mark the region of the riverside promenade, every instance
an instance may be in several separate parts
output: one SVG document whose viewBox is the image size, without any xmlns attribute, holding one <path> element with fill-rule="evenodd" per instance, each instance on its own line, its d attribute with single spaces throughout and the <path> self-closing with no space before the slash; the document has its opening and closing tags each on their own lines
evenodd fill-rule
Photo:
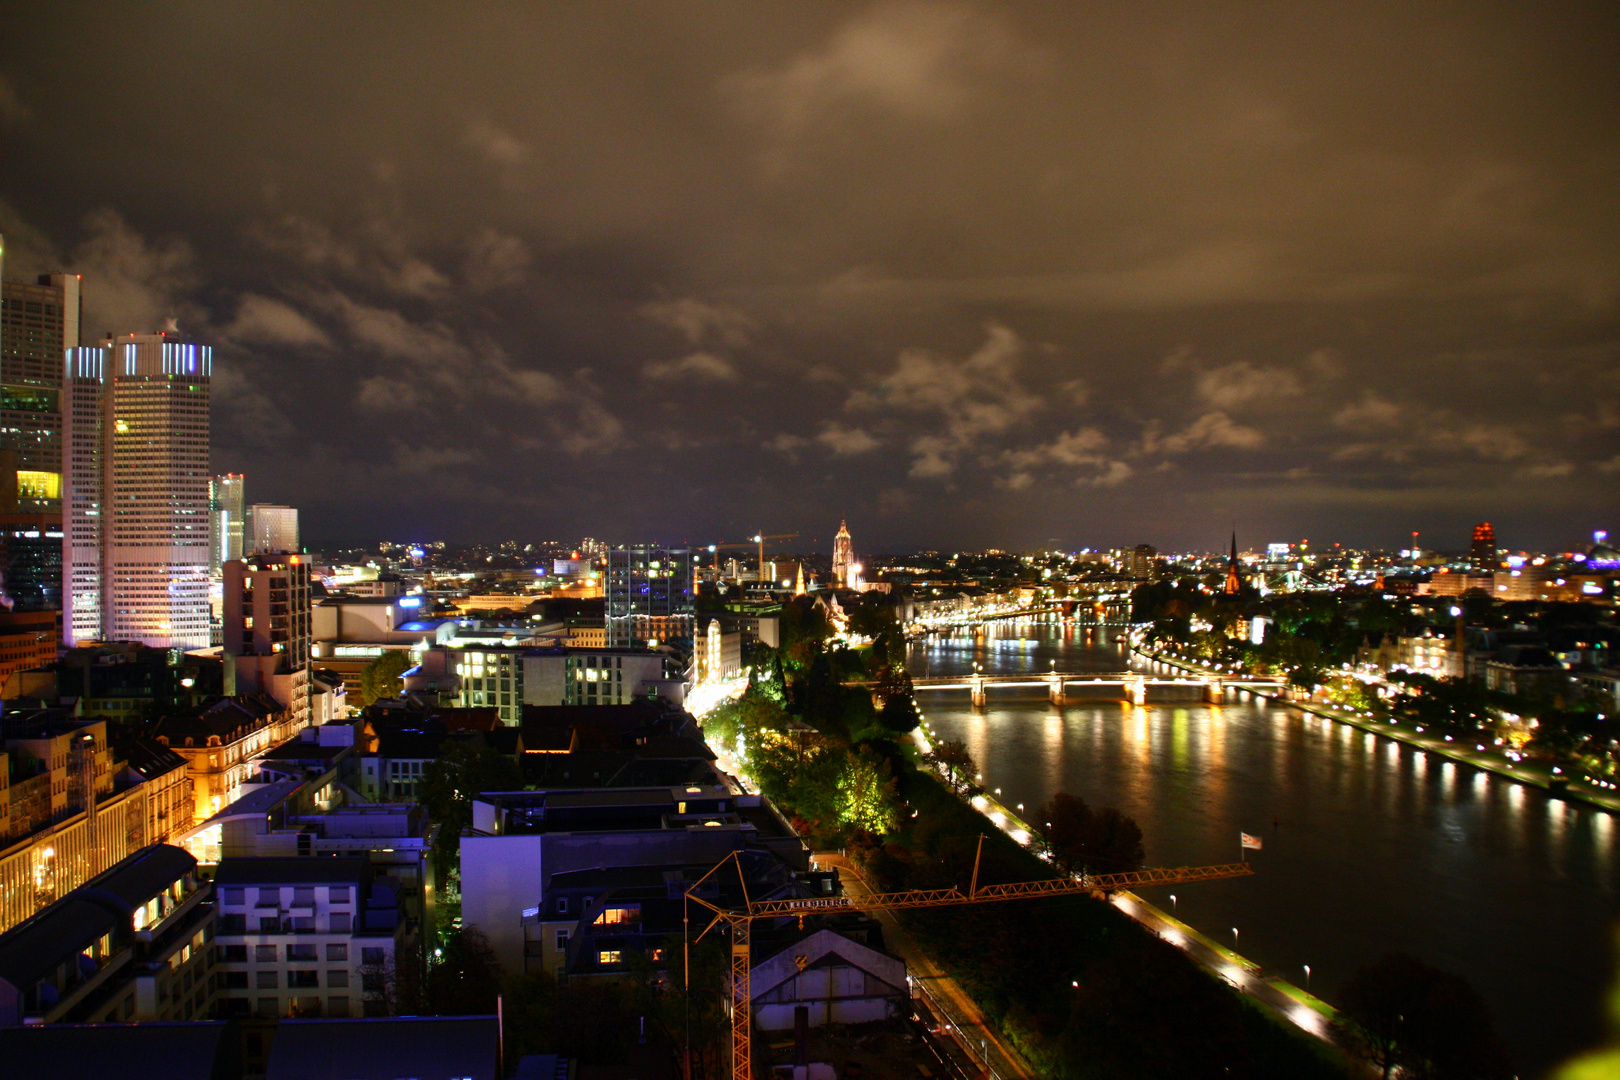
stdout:
<svg viewBox="0 0 1620 1080">
<path fill-rule="evenodd" d="M 1583 802 L 1612 813 L 1620 813 L 1620 793 L 1601 790 L 1581 780 L 1554 776 L 1551 765 L 1545 762 L 1513 761 L 1496 748 L 1474 746 L 1383 720 L 1366 713 L 1315 700 L 1299 700 L 1288 696 L 1286 690 L 1273 693 L 1245 689 L 1257 697 L 1407 744 L 1444 758 L 1498 775 L 1524 785 L 1540 788 L 1566 800 Z M 1132 645 L 1132 651 L 1143 660 L 1201 675 L 1214 675 L 1219 673 L 1196 662 L 1177 656 L 1146 651 Z"/>
</svg>

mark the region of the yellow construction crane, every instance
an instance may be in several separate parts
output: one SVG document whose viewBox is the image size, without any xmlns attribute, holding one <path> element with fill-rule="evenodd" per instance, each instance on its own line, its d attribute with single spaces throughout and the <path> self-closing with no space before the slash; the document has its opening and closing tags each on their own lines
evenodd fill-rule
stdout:
<svg viewBox="0 0 1620 1080">
<path fill-rule="evenodd" d="M 1036 897 L 1084 894 L 1097 896 L 1143 886 L 1177 884 L 1253 875 L 1253 867 L 1246 862 L 1200 867 L 1154 868 L 1115 874 L 1094 875 L 978 886 L 978 878 L 983 839 L 981 834 L 969 889 L 965 894 L 957 888 L 907 891 L 868 895 L 858 900 L 847 896 L 751 901 L 736 851 L 708 871 L 686 891 L 685 898 L 713 911 L 714 917 L 694 941 L 699 940 L 716 925 L 725 921 L 731 933 L 730 983 L 732 1014 L 732 1080 L 753 1080 L 751 1048 L 751 921 L 763 918 L 799 917 L 801 928 L 806 915 L 856 911 L 869 908 L 912 909 L 1007 901 Z M 695 890 L 730 861 L 736 865 L 745 905 L 742 910 L 727 910 L 695 895 Z M 688 961 L 685 979 L 690 978 Z"/>
</svg>

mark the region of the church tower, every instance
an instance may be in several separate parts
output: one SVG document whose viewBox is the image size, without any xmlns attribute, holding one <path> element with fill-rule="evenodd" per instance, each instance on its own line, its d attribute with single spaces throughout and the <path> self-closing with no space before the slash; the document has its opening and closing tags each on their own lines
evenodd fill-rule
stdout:
<svg viewBox="0 0 1620 1080">
<path fill-rule="evenodd" d="M 845 588 L 850 587 L 849 575 L 854 562 L 851 535 L 847 527 L 847 521 L 841 520 L 840 527 L 835 537 L 832 559 L 832 574 L 834 587 Z"/>
<path fill-rule="evenodd" d="M 1230 553 L 1224 590 L 1225 595 L 1234 595 L 1242 589 L 1243 583 L 1241 575 L 1234 530 L 1232 535 Z"/>
</svg>

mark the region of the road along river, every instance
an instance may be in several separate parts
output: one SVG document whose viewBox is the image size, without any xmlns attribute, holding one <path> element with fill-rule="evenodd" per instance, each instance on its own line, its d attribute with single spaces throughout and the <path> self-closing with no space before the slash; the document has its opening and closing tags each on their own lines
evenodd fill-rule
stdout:
<svg viewBox="0 0 1620 1080">
<path fill-rule="evenodd" d="M 1094 806 L 1116 806 L 1142 826 L 1150 866 L 1234 862 L 1241 830 L 1262 838 L 1256 877 L 1140 891 L 1144 898 L 1290 981 L 1303 986 L 1332 1002 L 1342 981 L 1360 964 L 1397 949 L 1465 976 L 1487 1000 L 1522 1077 L 1542 1077 L 1556 1062 L 1602 1037 L 1601 998 L 1614 972 L 1614 932 L 1620 913 L 1620 820 L 1605 811 L 1563 802 L 1542 792 L 1292 708 L 1246 698 L 1212 707 L 1187 690 L 1184 701 L 1150 699 L 1145 709 L 1097 699 L 1053 706 L 1039 689 L 991 688 L 985 709 L 972 709 L 966 689 L 918 690 L 919 705 L 939 738 L 964 740 L 1001 803 L 1033 821 L 1036 807 L 1058 790 L 1078 794 Z M 909 664 L 914 675 L 1046 673 L 1125 670 L 1127 656 L 1107 630 L 1078 629 L 1044 619 L 988 624 L 983 635 L 964 629 L 913 644 Z"/>
</svg>

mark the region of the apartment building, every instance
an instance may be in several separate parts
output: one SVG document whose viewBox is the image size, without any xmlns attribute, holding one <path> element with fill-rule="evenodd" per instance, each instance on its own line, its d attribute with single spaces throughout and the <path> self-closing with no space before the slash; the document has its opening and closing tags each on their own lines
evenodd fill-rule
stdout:
<svg viewBox="0 0 1620 1080">
<path fill-rule="evenodd" d="M 225 858 L 215 875 L 222 1010 L 226 1017 L 337 1017 L 390 1015 L 395 1011 L 400 965 L 414 962 L 415 928 L 403 914 L 400 884 L 376 873 L 365 856 Z"/>
</svg>

